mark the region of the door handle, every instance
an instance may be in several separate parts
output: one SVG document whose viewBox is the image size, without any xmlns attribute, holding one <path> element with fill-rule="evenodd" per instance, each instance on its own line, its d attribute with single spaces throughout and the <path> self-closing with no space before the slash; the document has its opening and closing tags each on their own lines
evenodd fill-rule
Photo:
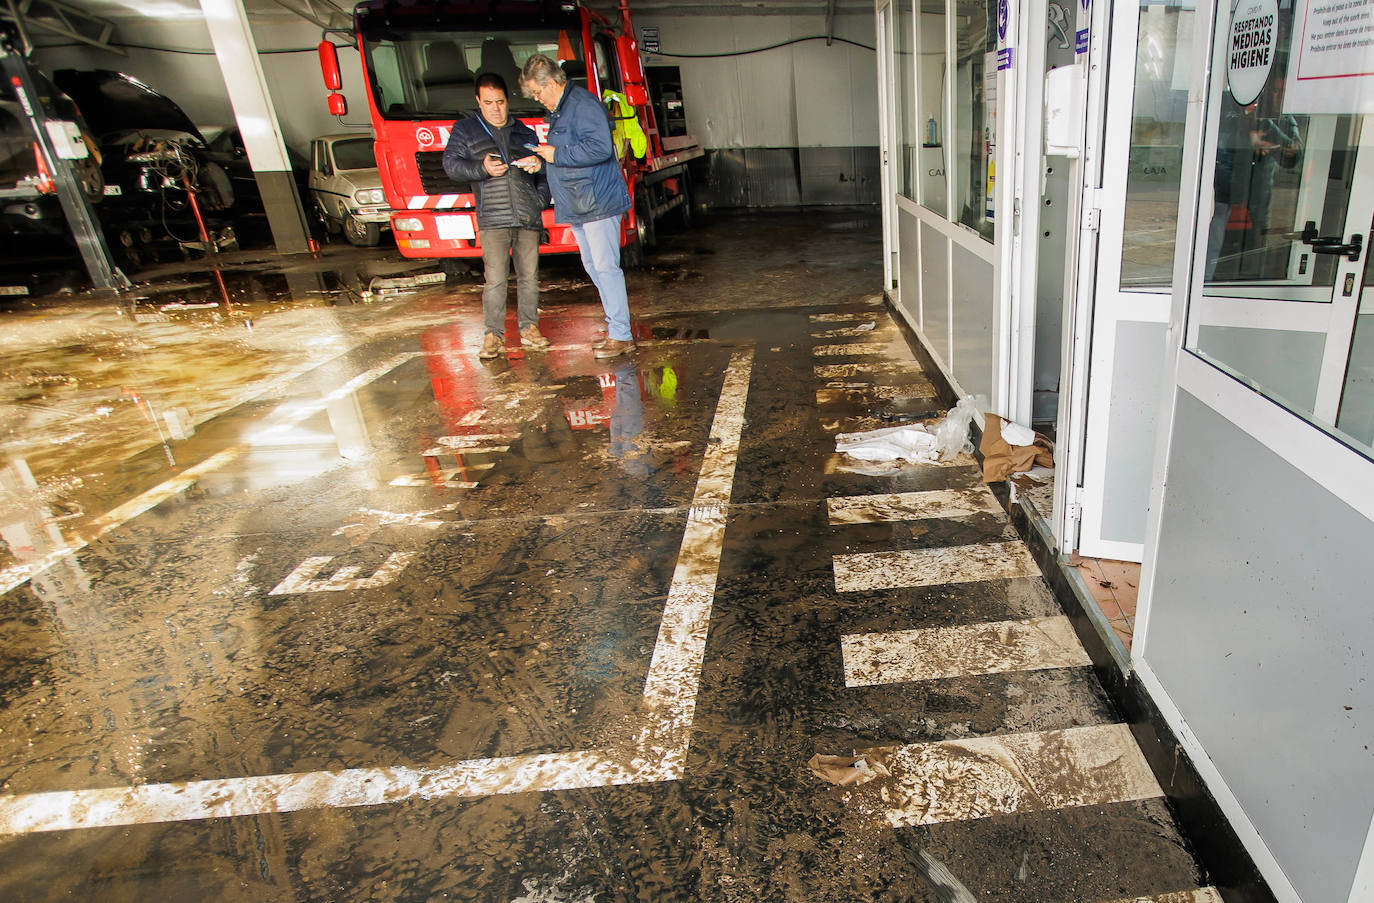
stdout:
<svg viewBox="0 0 1374 903">
<path fill-rule="evenodd" d="M 1353 234 L 1349 242 L 1344 242 L 1340 236 L 1318 236 L 1315 221 L 1308 221 L 1298 237 L 1305 244 L 1309 245 L 1314 253 L 1326 255 L 1345 256 L 1350 261 L 1355 262 L 1359 260 L 1363 251 L 1363 236 L 1358 233 Z"/>
</svg>

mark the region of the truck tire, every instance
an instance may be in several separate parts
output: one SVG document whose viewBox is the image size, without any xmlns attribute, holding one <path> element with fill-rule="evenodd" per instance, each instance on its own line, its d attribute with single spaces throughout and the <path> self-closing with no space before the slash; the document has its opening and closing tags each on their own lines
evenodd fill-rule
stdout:
<svg viewBox="0 0 1374 903">
<path fill-rule="evenodd" d="M 651 250 L 656 246 L 656 232 L 655 225 L 652 215 L 652 200 L 650 196 L 650 190 L 648 186 L 641 186 L 642 190 L 637 195 L 634 202 L 638 237 L 638 244 L 641 249 L 641 253 Z"/>
<path fill-rule="evenodd" d="M 625 246 L 621 250 L 621 269 L 626 270 L 642 269 L 644 263 L 644 250 L 641 242 L 638 238 L 630 244 Z"/>
<path fill-rule="evenodd" d="M 351 215 L 345 220 L 343 230 L 346 238 L 350 244 L 360 247 L 376 247 L 380 241 L 380 223 L 364 223 Z"/>
<path fill-rule="evenodd" d="M 684 230 L 690 230 L 693 221 L 694 213 L 693 205 L 694 201 L 691 185 L 690 175 L 685 169 L 679 181 L 679 192 L 684 202 L 680 205 L 681 221 Z"/>
</svg>

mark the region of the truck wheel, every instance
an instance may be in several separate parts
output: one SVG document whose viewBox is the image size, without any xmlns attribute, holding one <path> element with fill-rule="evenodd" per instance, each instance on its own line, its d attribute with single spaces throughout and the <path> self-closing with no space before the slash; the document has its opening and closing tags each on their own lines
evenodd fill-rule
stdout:
<svg viewBox="0 0 1374 903">
<path fill-rule="evenodd" d="M 691 186 L 690 176 L 685 170 L 679 182 L 679 192 L 683 199 L 680 209 L 681 213 L 681 222 L 684 230 L 690 230 L 692 224 L 694 211 L 693 206 L 694 201 Z"/>
<path fill-rule="evenodd" d="M 641 269 L 644 264 L 644 248 L 641 240 L 637 238 L 631 244 L 624 246 L 621 250 L 621 269 Z"/>
<path fill-rule="evenodd" d="M 642 191 L 636 196 L 635 203 L 636 225 L 638 236 L 638 244 L 641 250 L 641 256 L 646 251 L 653 249 L 656 245 L 656 233 L 655 226 L 652 216 L 652 201 L 650 197 L 650 191 L 647 186 L 643 186 Z"/>
<path fill-rule="evenodd" d="M 349 215 L 344 223 L 343 230 L 346 238 L 351 245 L 362 247 L 373 247 L 378 245 L 380 241 L 380 223 L 365 223 L 358 220 L 355 216 Z"/>
</svg>

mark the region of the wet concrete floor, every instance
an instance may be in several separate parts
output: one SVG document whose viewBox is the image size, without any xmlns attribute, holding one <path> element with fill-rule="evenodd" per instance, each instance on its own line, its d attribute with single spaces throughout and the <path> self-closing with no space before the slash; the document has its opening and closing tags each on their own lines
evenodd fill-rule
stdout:
<svg viewBox="0 0 1374 903">
<path fill-rule="evenodd" d="M 244 259 L 226 275 L 230 304 L 203 271 L 170 272 L 123 303 L 69 297 L 0 313 L 4 523 L 0 620 L 0 893 L 2 900 L 953 901 L 1215 901 L 1171 810 L 1017 536 L 966 456 L 941 464 L 872 469 L 834 456 L 834 433 L 944 413 L 881 301 L 881 242 L 874 214 L 809 212 L 725 217 L 675 237 L 629 283 L 639 351 L 599 363 L 587 347 L 601 321 L 595 294 L 574 260 L 547 262 L 542 325 L 554 348 L 480 363 L 480 285 L 471 277 L 400 294 L 363 293 L 372 280 L 414 269 L 398 258 L 326 258 L 288 266 Z"/>
</svg>

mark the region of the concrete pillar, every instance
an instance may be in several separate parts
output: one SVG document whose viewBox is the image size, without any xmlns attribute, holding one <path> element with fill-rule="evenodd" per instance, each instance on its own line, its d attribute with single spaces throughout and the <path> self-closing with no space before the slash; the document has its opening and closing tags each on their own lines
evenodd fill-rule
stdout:
<svg viewBox="0 0 1374 903">
<path fill-rule="evenodd" d="M 303 253 L 309 251 L 309 229 L 295 184 L 275 111 L 242 0 L 200 0 L 206 23 L 246 151 L 255 174 L 277 250 L 282 253 Z"/>
</svg>

